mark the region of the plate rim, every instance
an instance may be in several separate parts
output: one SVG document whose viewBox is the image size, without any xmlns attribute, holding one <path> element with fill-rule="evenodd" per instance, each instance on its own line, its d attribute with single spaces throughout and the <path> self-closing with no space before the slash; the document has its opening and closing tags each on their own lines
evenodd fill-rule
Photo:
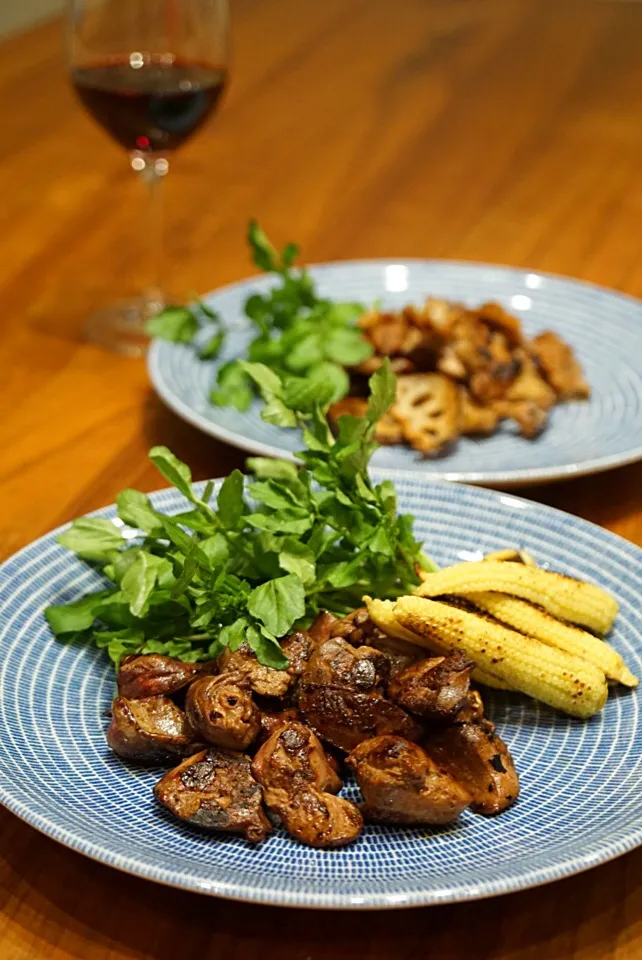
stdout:
<svg viewBox="0 0 642 960">
<path fill-rule="evenodd" d="M 642 444 L 624 453 L 609 454 L 558 467 L 537 467 L 495 471 L 433 471 L 429 469 L 430 460 L 425 460 L 426 471 L 396 468 L 400 476 L 483 486 L 515 487 L 538 483 L 548 483 L 592 475 L 632 464 L 642 459 Z M 260 441 L 255 441 L 206 418 L 175 394 L 166 383 L 161 370 L 160 359 L 161 350 L 174 346 L 154 337 L 147 352 L 147 372 L 154 391 L 164 404 L 185 422 L 206 434 L 247 453 L 293 461 L 297 460 L 292 452 Z M 498 270 L 521 277 L 530 274 L 549 280 L 587 288 L 625 300 L 642 311 L 642 299 L 613 288 L 567 275 L 501 263 L 455 259 L 404 257 L 397 258 L 380 257 L 323 261 L 305 264 L 309 271 L 332 269 L 341 266 L 402 265 L 460 267 L 479 271 Z M 232 292 L 255 282 L 265 280 L 266 274 L 253 274 L 243 279 L 222 285 L 204 294 L 202 299 L 206 301 L 213 296 Z"/>
<path fill-rule="evenodd" d="M 485 889 L 455 882 L 437 891 L 407 891 L 402 894 L 376 891 L 365 895 L 337 894 L 316 891 L 312 894 L 282 888 L 276 893 L 259 888 L 249 887 L 240 880 L 227 883 L 223 880 L 175 876 L 170 869 L 148 866 L 142 859 L 111 852 L 107 845 L 98 841 L 89 841 L 58 825 L 54 819 L 30 808 L 29 803 L 12 794 L 10 786 L 6 788 L 0 771 L 0 803 L 25 822 L 53 840 L 95 861 L 137 877 L 167 886 L 236 901 L 291 908 L 359 910 L 398 909 L 473 901 L 530 889 L 570 877 L 611 861 L 642 845 L 642 822 L 625 835 L 615 830 L 593 849 L 578 855 L 568 854 L 563 859 L 536 867 L 527 874 L 487 881 Z M 642 555 L 642 547 L 599 525 L 563 510 L 511 494 L 511 498 L 524 509 L 569 519 L 613 542 Z M 476 497 L 494 499 L 502 496 L 501 492 L 483 489 L 471 484 L 458 484 L 456 488 L 442 477 L 437 479 L 421 478 L 420 485 L 428 487 L 449 487 L 455 497 L 471 493 Z M 0 576 L 27 551 L 52 538 L 70 525 L 68 521 L 52 529 L 22 547 L 0 563 Z M 407 471 L 372 468 L 374 479 L 406 479 Z M 115 512 L 115 503 L 90 512 L 86 516 L 99 516 Z M 174 488 L 165 487 L 152 491 L 150 496 L 168 494 Z M 205 486 L 205 480 L 194 484 L 197 490 Z M 223 477 L 216 477 L 214 483 L 221 482 Z"/>
</svg>

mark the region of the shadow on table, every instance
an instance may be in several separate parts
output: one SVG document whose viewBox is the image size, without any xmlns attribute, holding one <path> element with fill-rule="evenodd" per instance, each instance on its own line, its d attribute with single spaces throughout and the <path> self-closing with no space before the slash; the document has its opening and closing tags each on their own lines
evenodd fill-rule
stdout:
<svg viewBox="0 0 642 960">
<path fill-rule="evenodd" d="M 615 956 L 615 946 L 626 956 L 627 925 L 634 936 L 635 906 L 642 890 L 642 855 L 640 851 L 583 875 L 524 893 L 473 903 L 396 912 L 328 913 L 250 906 L 182 892 L 124 875 L 66 850 L 5 813 L 2 817 L 2 912 L 11 916 L 11 942 L 29 944 L 30 951 L 15 956 L 76 958 L 158 960 L 322 960 L 341 958 L 368 958 L 386 960 L 417 960 L 424 957 L 481 960 L 493 958 L 581 958 L 590 960 Z M 582 923 L 582 944 L 577 938 Z"/>
</svg>

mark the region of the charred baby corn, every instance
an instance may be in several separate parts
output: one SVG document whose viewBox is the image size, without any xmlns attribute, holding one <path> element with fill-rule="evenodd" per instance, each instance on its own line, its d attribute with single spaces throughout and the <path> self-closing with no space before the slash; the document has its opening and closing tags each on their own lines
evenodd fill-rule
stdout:
<svg viewBox="0 0 642 960">
<path fill-rule="evenodd" d="M 483 558 L 484 561 L 493 561 L 518 562 L 530 566 L 536 566 L 535 559 L 525 550 L 517 550 L 513 548 L 506 548 L 486 555 Z"/>
<path fill-rule="evenodd" d="M 607 677 L 629 687 L 638 686 L 638 680 L 627 667 L 619 653 L 606 642 L 576 627 L 559 621 L 543 610 L 522 599 L 498 592 L 480 592 L 470 595 L 470 599 L 479 607 L 513 629 L 586 660 L 603 670 Z"/>
<path fill-rule="evenodd" d="M 388 635 L 425 648 L 426 641 L 401 625 L 397 619 L 394 612 L 395 602 L 375 599 L 365 596 L 363 599 L 367 606 L 370 617 L 379 629 Z M 476 682 L 492 688 L 508 690 L 512 689 L 509 684 L 477 667 L 472 671 L 472 679 Z M 438 654 L 447 653 L 449 648 L 435 643 L 431 649 Z"/>
<path fill-rule="evenodd" d="M 606 591 L 595 585 L 570 578 L 558 573 L 523 564 L 501 561 L 486 560 L 478 562 L 464 562 L 430 573 L 421 574 L 424 582 L 414 592 L 420 597 L 436 597 L 447 594 L 465 595 L 474 601 L 473 593 L 493 591 L 516 596 L 542 606 L 555 617 L 575 623 L 604 635 L 611 627 L 618 611 L 617 601 Z"/>
<path fill-rule="evenodd" d="M 584 660 L 502 626 L 494 624 L 472 613 L 418 596 L 407 596 L 398 599 L 393 610 L 396 620 L 431 650 L 436 644 L 443 649 L 461 650 L 484 671 L 498 677 L 523 693 L 579 718 L 587 718 L 598 712 L 606 702 L 608 689 L 603 671 Z"/>
</svg>

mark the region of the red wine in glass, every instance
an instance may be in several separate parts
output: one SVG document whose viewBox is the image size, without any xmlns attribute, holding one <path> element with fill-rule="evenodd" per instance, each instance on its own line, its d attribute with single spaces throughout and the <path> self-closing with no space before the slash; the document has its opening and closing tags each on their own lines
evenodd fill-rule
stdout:
<svg viewBox="0 0 642 960">
<path fill-rule="evenodd" d="M 84 106 L 111 136 L 127 150 L 151 151 L 163 153 L 177 149 L 201 126 L 216 106 L 225 88 L 226 72 L 223 68 L 203 64 L 178 62 L 162 63 L 132 61 L 128 59 L 85 66 L 72 70 L 72 82 Z"/>
<path fill-rule="evenodd" d="M 162 184 L 176 150 L 201 128 L 217 107 L 227 81 L 229 17 L 228 0 L 68 0 L 68 48 L 70 79 L 81 103 L 96 121 L 129 155 L 131 166 L 145 182 L 149 191 L 149 218 L 138 227 L 150 246 L 151 281 L 146 295 L 131 301 L 124 301 L 102 310 L 87 321 L 87 338 L 110 349 L 134 355 L 144 352 L 147 341 L 147 322 L 166 302 L 162 264 Z"/>
</svg>

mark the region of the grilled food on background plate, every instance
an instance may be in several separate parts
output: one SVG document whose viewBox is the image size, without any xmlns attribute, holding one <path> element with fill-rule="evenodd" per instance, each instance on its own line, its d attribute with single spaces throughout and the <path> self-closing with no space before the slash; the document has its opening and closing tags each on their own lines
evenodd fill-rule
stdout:
<svg viewBox="0 0 642 960">
<path fill-rule="evenodd" d="M 497 303 L 487 303 L 476 309 L 442 299 L 428 298 L 422 307 L 408 306 L 397 312 L 373 310 L 358 318 L 358 326 L 375 352 L 351 371 L 351 394 L 331 406 L 330 415 L 335 422 L 341 414 L 363 415 L 366 401 L 362 396 L 366 376 L 374 372 L 388 356 L 398 377 L 396 401 L 378 427 L 376 438 L 382 444 L 407 443 L 426 456 L 447 452 L 461 435 L 479 436 L 492 434 L 503 420 L 513 420 L 522 436 L 531 440 L 544 430 L 553 405 L 587 398 L 591 392 L 570 346 L 551 330 L 530 339 L 525 336 L 519 320 Z"/>
<path fill-rule="evenodd" d="M 257 331 L 243 358 L 220 365 L 210 396 L 212 404 L 248 409 L 255 390 L 242 361 L 262 362 L 281 377 L 305 377 L 321 406 L 329 406 L 330 421 L 336 428 L 341 415 L 365 416 L 367 405 L 367 378 L 389 360 L 398 379 L 395 400 L 377 425 L 376 440 L 385 445 L 408 444 L 425 456 L 436 456 L 448 452 L 460 436 L 492 435 L 503 421 L 513 422 L 521 436 L 531 439 L 542 433 L 554 405 L 589 398 L 590 390 L 571 346 L 551 329 L 527 338 L 518 318 L 493 301 L 474 308 L 430 296 L 422 306 L 409 305 L 395 311 L 330 301 L 319 296 L 306 269 L 293 267 L 299 248 L 290 242 L 279 254 L 255 221 L 249 224 L 248 239 L 254 264 L 277 278 L 277 285 L 266 294 L 253 293 L 246 301 L 245 313 Z M 226 336 L 222 319 L 202 303 L 189 307 L 172 307 L 150 320 L 149 330 L 154 336 L 180 343 L 193 341 L 203 324 L 210 328 L 210 336 L 198 355 L 207 361 L 218 357 Z M 293 426 L 295 422 L 276 419 L 279 426 Z"/>
</svg>

